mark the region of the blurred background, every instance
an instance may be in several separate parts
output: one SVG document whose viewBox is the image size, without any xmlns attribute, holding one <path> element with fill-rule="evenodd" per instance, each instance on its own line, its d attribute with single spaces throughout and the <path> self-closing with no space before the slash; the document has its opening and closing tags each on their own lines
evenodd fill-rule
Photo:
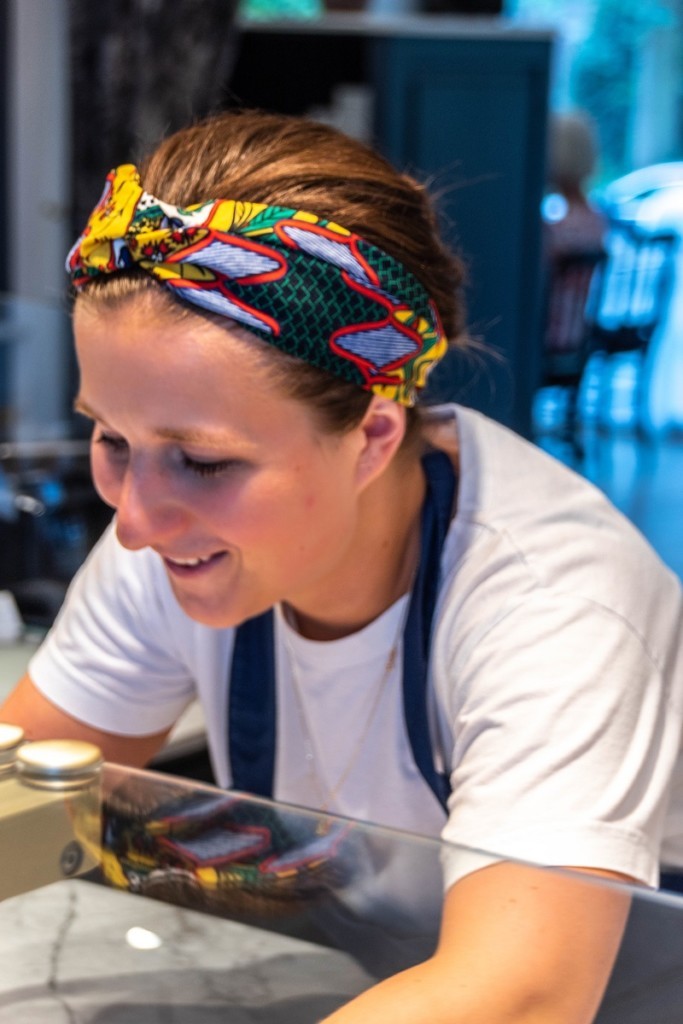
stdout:
<svg viewBox="0 0 683 1024">
<path fill-rule="evenodd" d="M 456 400 L 483 410 L 542 446 L 592 480 L 643 530 L 672 569 L 683 576 L 683 257 L 683 0 L 382 0 L 107 0 L 7 0 L 0 8 L 0 185 L 6 217 L 0 243 L 0 589 L 14 593 L 24 622 L 41 629 L 51 622 L 74 572 L 109 518 L 89 484 L 86 427 L 70 412 L 76 384 L 63 262 L 113 165 L 139 158 L 162 135 L 212 110 L 233 106 L 256 106 L 323 119 L 375 145 L 397 165 L 430 182 L 448 239 L 462 251 L 470 268 L 470 332 L 483 346 L 466 359 L 446 359 L 431 381 L 432 400 Z"/>
</svg>

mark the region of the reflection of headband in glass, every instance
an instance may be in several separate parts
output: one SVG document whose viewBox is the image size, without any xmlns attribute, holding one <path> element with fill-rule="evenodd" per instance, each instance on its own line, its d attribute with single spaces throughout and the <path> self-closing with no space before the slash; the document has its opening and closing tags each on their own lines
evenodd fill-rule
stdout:
<svg viewBox="0 0 683 1024">
<path fill-rule="evenodd" d="M 422 284 L 397 260 L 336 223 L 302 211 L 224 199 L 180 208 L 157 199 L 143 190 L 137 169 L 125 164 L 110 172 L 103 194 L 68 257 L 66 267 L 77 290 L 96 277 L 140 266 L 180 298 L 237 322 L 285 352 L 360 387 L 410 407 L 431 369 L 448 347 L 436 309 Z"/>
</svg>

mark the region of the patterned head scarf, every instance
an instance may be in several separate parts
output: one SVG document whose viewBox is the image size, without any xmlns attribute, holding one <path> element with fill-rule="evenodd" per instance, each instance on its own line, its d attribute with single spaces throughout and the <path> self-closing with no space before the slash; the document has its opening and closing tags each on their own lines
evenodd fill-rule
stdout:
<svg viewBox="0 0 683 1024">
<path fill-rule="evenodd" d="M 138 267 L 146 271 L 178 297 L 237 322 L 285 352 L 371 392 L 409 406 L 415 403 L 417 391 L 424 386 L 430 369 L 446 350 L 447 344 L 436 308 L 422 284 L 397 260 L 342 226 L 307 212 L 233 200 L 217 200 L 181 208 L 165 203 L 143 190 L 137 168 L 123 165 L 110 172 L 101 198 L 67 258 L 66 268 L 77 291 L 96 277 Z"/>
</svg>

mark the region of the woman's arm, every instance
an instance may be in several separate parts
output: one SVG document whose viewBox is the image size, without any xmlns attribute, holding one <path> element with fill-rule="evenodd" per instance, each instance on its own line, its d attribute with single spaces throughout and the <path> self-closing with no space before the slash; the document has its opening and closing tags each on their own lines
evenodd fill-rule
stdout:
<svg viewBox="0 0 683 1024">
<path fill-rule="evenodd" d="M 379 983 L 325 1019 L 324 1024 L 486 1024 L 591 1024 L 598 1009 L 620 944 L 630 905 L 629 893 L 616 887 L 602 886 L 567 873 L 554 872 L 510 863 L 498 863 L 475 872 L 458 881 L 446 894 L 441 934 L 437 952 L 428 961 Z M 614 878 L 610 873 L 600 872 L 603 877 Z"/>
<path fill-rule="evenodd" d="M 37 688 L 27 673 L 0 707 L 0 721 L 21 726 L 28 740 L 49 739 L 76 739 L 88 741 L 99 747 L 105 760 L 136 767 L 143 767 L 162 746 L 170 730 L 146 736 L 128 736 L 109 733 L 89 726 L 66 713 L 48 700 Z"/>
</svg>

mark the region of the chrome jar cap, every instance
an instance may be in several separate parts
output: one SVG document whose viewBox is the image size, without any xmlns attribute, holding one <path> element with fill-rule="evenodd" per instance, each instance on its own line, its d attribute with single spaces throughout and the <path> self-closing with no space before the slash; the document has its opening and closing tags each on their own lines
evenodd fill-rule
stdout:
<svg viewBox="0 0 683 1024">
<path fill-rule="evenodd" d="M 94 780 L 99 774 L 103 761 L 100 749 L 89 742 L 74 740 L 44 740 L 25 743 L 16 754 L 16 767 L 19 777 L 28 784 L 38 788 L 60 790 L 78 789 Z"/>
</svg>

